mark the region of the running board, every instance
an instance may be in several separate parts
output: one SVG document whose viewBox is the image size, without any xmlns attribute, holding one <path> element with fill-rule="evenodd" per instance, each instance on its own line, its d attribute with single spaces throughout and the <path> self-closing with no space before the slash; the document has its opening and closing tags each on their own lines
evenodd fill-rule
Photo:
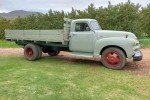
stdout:
<svg viewBox="0 0 150 100">
<path fill-rule="evenodd" d="M 94 58 L 93 53 L 84 53 L 76 52 L 72 52 L 71 55 L 74 56 L 82 57 L 93 58 L 93 56 Z"/>
</svg>

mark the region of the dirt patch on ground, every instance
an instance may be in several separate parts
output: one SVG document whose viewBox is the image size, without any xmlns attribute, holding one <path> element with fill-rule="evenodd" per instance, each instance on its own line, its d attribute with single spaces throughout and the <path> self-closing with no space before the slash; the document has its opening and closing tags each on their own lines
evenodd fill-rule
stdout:
<svg viewBox="0 0 150 100">
<path fill-rule="evenodd" d="M 16 55 L 14 56 L 19 56 L 23 55 L 23 48 L 0 48 L 0 56 L 11 56 Z"/>
<path fill-rule="evenodd" d="M 150 48 L 144 48 L 146 49 L 141 49 L 142 53 L 143 53 L 143 57 L 142 61 L 136 62 L 131 61 L 133 60 L 128 60 L 125 69 L 124 67 L 125 70 L 133 72 L 135 74 L 140 75 L 144 75 L 148 76 L 146 75 L 150 76 Z"/>
<path fill-rule="evenodd" d="M 124 67 L 123 71 L 128 71 L 133 73 L 137 75 L 143 75 L 150 76 L 150 48 L 145 48 L 147 49 L 141 49 L 141 52 L 142 50 L 144 57 L 143 55 L 143 60 L 139 62 L 134 62 L 131 60 L 127 60 L 127 62 L 125 68 Z M 59 54 L 60 55 L 55 58 L 60 59 L 68 63 L 79 63 L 77 62 L 87 63 L 91 65 L 93 65 L 93 64 L 98 66 L 102 63 L 100 63 L 100 57 L 99 59 L 89 58 L 83 58 L 71 56 L 70 53 L 66 52 L 62 52 Z M 21 48 L 0 48 L 0 55 L 3 56 L 23 56 L 23 49 Z M 43 54 L 43 56 L 48 56 L 47 54 Z"/>
</svg>

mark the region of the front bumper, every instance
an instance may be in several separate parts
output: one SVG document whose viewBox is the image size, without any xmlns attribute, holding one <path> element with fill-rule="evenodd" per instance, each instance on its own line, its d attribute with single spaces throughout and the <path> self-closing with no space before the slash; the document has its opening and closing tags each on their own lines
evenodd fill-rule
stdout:
<svg viewBox="0 0 150 100">
<path fill-rule="evenodd" d="M 133 61 L 141 61 L 143 57 L 143 53 L 139 50 L 137 51 L 136 51 L 133 57 Z"/>
</svg>

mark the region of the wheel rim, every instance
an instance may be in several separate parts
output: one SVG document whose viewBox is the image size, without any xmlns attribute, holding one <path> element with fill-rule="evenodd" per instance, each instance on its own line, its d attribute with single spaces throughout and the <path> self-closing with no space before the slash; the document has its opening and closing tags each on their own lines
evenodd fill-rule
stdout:
<svg viewBox="0 0 150 100">
<path fill-rule="evenodd" d="M 33 50 L 31 48 L 27 48 L 26 50 L 26 54 L 28 57 L 32 57 L 33 55 Z"/>
<path fill-rule="evenodd" d="M 108 52 L 105 57 L 105 59 L 106 63 L 113 67 L 117 67 L 121 62 L 121 56 L 116 52 Z"/>
</svg>

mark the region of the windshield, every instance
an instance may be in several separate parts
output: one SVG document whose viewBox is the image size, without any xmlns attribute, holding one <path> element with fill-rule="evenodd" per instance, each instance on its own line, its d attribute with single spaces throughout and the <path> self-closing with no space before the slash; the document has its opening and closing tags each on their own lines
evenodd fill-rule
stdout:
<svg viewBox="0 0 150 100">
<path fill-rule="evenodd" d="M 100 30 L 101 28 L 98 23 L 97 21 L 91 21 L 91 25 L 94 31 L 95 30 Z"/>
</svg>

